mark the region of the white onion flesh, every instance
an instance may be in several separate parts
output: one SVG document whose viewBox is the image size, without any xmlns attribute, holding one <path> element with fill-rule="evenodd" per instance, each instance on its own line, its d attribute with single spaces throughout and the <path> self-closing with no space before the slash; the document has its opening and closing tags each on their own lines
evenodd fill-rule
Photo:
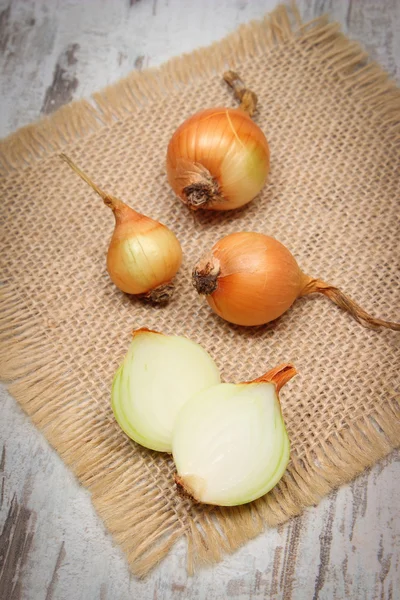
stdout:
<svg viewBox="0 0 400 600">
<path fill-rule="evenodd" d="M 282 477 L 289 460 L 290 446 L 281 411 L 275 383 L 248 383 L 244 384 L 218 384 L 199 393 L 186 404 L 179 413 L 173 433 L 173 456 L 177 469 L 177 482 L 194 498 L 200 502 L 225 506 L 239 505 L 253 501 L 270 491 Z"/>
<path fill-rule="evenodd" d="M 111 395 L 112 407 L 116 419 L 122 429 L 131 439 L 148 448 L 163 452 L 172 452 L 172 433 L 176 418 L 183 405 L 195 394 L 220 382 L 220 373 L 215 363 L 208 353 L 198 344 L 186 338 L 178 336 L 169 336 L 146 330 L 140 330 L 136 333 L 123 363 L 115 374 Z"/>
</svg>

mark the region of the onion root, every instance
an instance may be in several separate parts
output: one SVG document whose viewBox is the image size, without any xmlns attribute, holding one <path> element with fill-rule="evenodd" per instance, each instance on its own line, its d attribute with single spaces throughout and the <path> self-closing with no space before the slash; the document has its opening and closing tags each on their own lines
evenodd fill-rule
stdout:
<svg viewBox="0 0 400 600">
<path fill-rule="evenodd" d="M 168 303 L 172 296 L 174 292 L 175 287 L 173 283 L 169 282 L 170 283 L 163 284 L 139 296 L 139 297 L 147 302 L 156 306 L 161 306 Z"/>
<path fill-rule="evenodd" d="M 208 253 L 200 259 L 192 273 L 192 284 L 200 295 L 210 295 L 216 290 L 218 283 L 218 277 L 220 273 L 220 265 L 219 260 L 210 253 Z"/>
</svg>

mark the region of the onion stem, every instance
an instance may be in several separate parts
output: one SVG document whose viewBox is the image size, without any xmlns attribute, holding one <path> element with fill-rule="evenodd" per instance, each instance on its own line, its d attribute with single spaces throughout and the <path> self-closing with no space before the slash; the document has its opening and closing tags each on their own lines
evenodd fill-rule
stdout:
<svg viewBox="0 0 400 600">
<path fill-rule="evenodd" d="M 61 152 L 60 158 L 68 164 L 74 172 L 94 190 L 103 200 L 104 204 L 114 210 L 121 207 L 124 203 L 116 198 L 110 195 L 105 192 L 95 183 L 90 179 L 88 175 L 81 170 L 68 156 Z"/>
<path fill-rule="evenodd" d="M 241 109 L 252 117 L 256 110 L 258 99 L 257 95 L 252 91 L 247 88 L 242 80 L 236 72 L 230 70 L 224 73 L 223 77 L 226 83 L 233 89 L 235 96 L 240 102 L 240 109 Z"/>
<path fill-rule="evenodd" d="M 382 327 L 397 331 L 400 331 L 400 323 L 393 322 L 375 318 L 368 313 L 339 289 L 319 279 L 311 279 L 301 293 L 300 296 L 304 296 L 313 293 L 320 293 L 326 296 L 335 304 L 343 310 L 347 312 L 358 322 L 362 325 L 368 328 L 375 329 Z"/>
<path fill-rule="evenodd" d="M 279 392 L 283 386 L 295 376 L 297 372 L 294 366 L 290 364 L 286 363 L 282 363 L 273 369 L 269 371 L 260 377 L 252 381 L 252 383 L 268 383 L 270 382 L 275 384 L 277 392 Z"/>
</svg>

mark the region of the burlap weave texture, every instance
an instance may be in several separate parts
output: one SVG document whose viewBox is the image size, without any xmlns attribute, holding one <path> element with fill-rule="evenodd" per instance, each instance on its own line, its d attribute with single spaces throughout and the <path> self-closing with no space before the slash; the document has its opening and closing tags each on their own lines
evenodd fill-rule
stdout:
<svg viewBox="0 0 400 600">
<path fill-rule="evenodd" d="M 268 326 L 247 329 L 229 325 L 214 315 L 191 287 L 190 270 L 201 254 L 223 235 L 242 230 L 264 232 L 277 238 L 292 251 L 304 272 L 336 285 L 376 317 L 399 321 L 399 189 L 400 94 L 376 65 L 366 63 L 362 50 L 339 34 L 337 26 L 321 19 L 308 26 L 292 25 L 285 9 L 280 8 L 262 22 L 249 25 L 211 49 L 178 59 L 156 72 L 137 74 L 96 96 L 96 110 L 84 101 L 66 108 L 46 122 L 21 131 L 0 144 L 2 213 L 2 279 L 0 327 L 1 378 L 11 381 L 10 390 L 90 492 L 98 512 L 126 552 L 134 573 L 144 575 L 183 534 L 189 539 L 190 569 L 194 560 L 213 561 L 261 531 L 265 525 L 281 523 L 387 454 L 399 442 L 399 337 L 394 331 L 367 331 L 323 297 L 299 299 L 288 313 Z M 292 447 L 292 460 L 284 478 L 274 491 L 251 505 L 229 510 L 197 506 L 178 495 L 173 481 L 174 465 L 168 456 L 145 450 L 127 439 L 114 422 L 109 400 L 112 378 L 128 347 L 132 330 L 144 326 L 170 334 L 184 335 L 202 344 L 216 360 L 226 381 L 251 380 L 281 362 L 293 362 L 299 374 L 281 393 L 281 403 Z M 175 198 L 166 181 L 165 159 L 168 140 L 181 121 L 201 108 L 236 104 L 220 75 L 227 66 L 233 66 L 260 98 L 255 119 L 267 136 L 271 150 L 271 170 L 265 190 L 250 205 L 233 213 L 191 212 Z M 172 301 L 166 308 L 153 308 L 116 290 L 105 270 L 105 256 L 114 218 L 98 197 L 57 157 L 61 148 L 103 188 L 142 212 L 168 225 L 180 239 L 185 254 Z"/>
</svg>

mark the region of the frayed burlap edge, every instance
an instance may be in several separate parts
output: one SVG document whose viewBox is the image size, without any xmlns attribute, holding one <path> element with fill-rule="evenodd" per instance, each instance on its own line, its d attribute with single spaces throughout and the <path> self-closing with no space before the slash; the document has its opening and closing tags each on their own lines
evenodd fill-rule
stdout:
<svg viewBox="0 0 400 600">
<path fill-rule="evenodd" d="M 272 492 L 249 508 L 214 509 L 184 523 L 174 517 L 166 524 L 164 515 L 155 517 L 152 503 L 160 492 L 149 488 L 143 497 L 143 479 L 147 472 L 139 460 L 129 482 L 130 496 L 116 507 L 109 501 L 118 497 L 119 487 L 128 484 L 123 478 L 124 464 L 115 464 L 112 469 L 105 469 L 114 445 L 121 444 L 121 436 L 105 437 L 104 424 L 94 403 L 86 404 L 84 414 L 77 417 L 75 407 L 82 403 L 84 393 L 66 364 L 54 357 L 52 343 L 41 329 L 39 320 L 24 305 L 19 291 L 6 283 L 0 293 L 0 378 L 10 382 L 8 389 L 91 494 L 94 505 L 109 529 L 125 551 L 132 570 L 137 576 L 143 576 L 162 559 L 179 537 L 186 535 L 188 542 L 188 570 L 192 573 L 197 563 L 213 563 L 261 532 L 267 526 L 275 526 L 300 513 L 305 507 L 315 504 L 334 488 L 350 480 L 385 456 L 400 443 L 400 408 L 394 391 L 387 390 L 386 403 L 373 415 L 351 423 L 351 428 L 342 430 L 301 461 L 293 459 L 284 478 Z M 367 61 L 367 53 L 340 33 L 338 24 L 329 22 L 323 16 L 303 26 L 295 8 L 290 12 L 284 7 L 279 7 L 262 21 L 248 24 L 220 42 L 186 56 L 174 59 L 159 69 L 140 73 L 135 72 L 122 81 L 94 95 L 91 100 L 82 100 L 64 107 L 39 123 L 23 128 L 0 143 L 0 167 L 5 175 L 29 166 L 77 139 L 88 136 L 125 118 L 173 90 L 235 65 L 244 59 L 280 45 L 294 43 L 305 52 L 312 54 L 361 102 L 365 102 L 373 117 L 388 128 L 395 139 L 400 139 L 400 92 L 378 65 Z M 125 514 L 130 514 L 128 529 Z"/>
</svg>

